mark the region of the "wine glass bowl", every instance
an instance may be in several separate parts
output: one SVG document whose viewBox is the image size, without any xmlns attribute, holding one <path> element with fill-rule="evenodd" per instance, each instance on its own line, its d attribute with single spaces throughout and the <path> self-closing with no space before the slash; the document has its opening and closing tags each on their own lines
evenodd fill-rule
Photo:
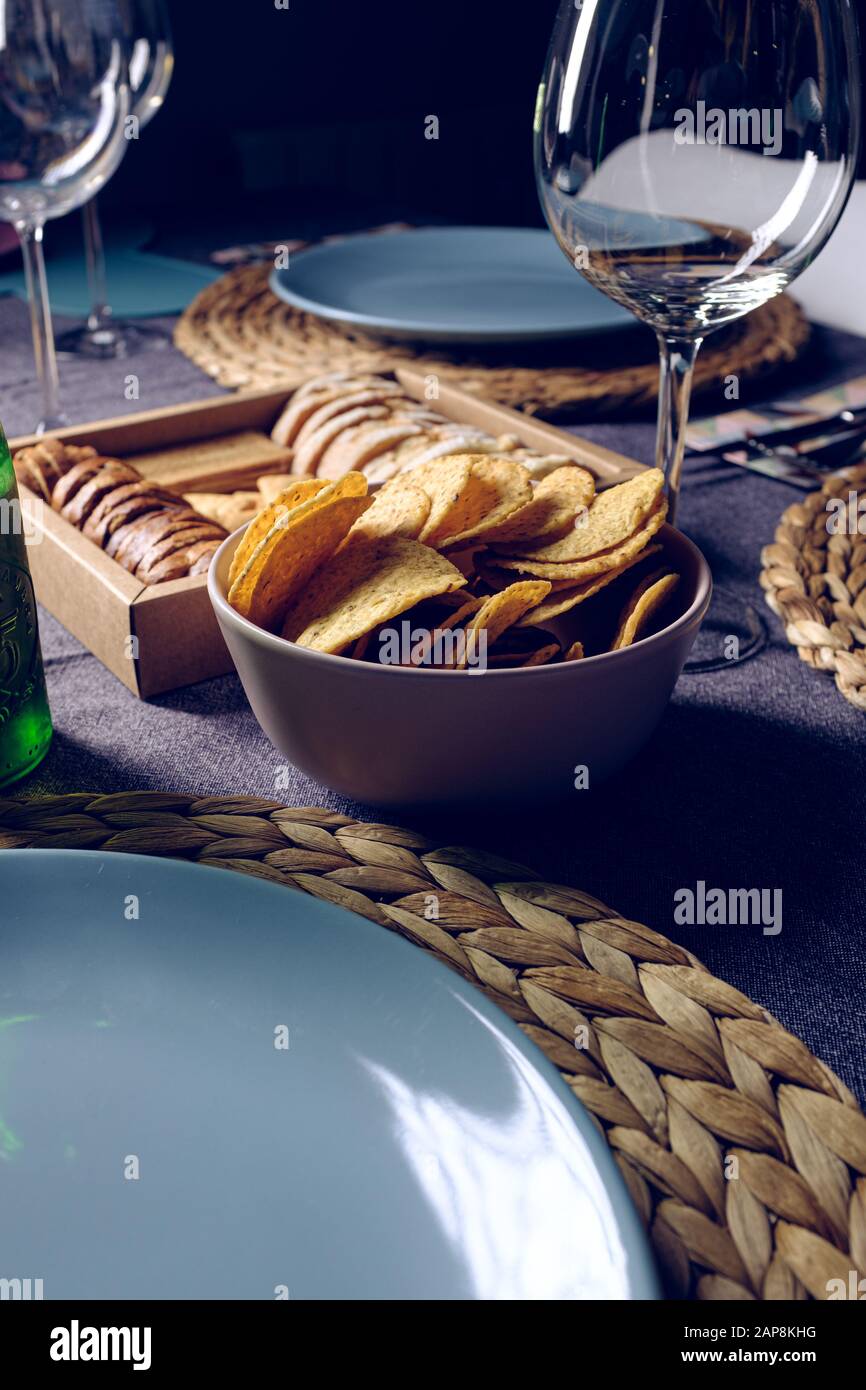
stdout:
<svg viewBox="0 0 866 1390">
<path fill-rule="evenodd" d="M 43 417 L 37 429 L 53 428 L 66 423 L 59 405 L 59 385 L 43 253 L 43 224 L 87 202 L 115 171 L 126 149 L 125 124 L 129 111 L 128 53 L 114 0 L 0 0 L 0 216 L 14 225 L 22 248 L 37 371 L 43 393 Z"/>
<path fill-rule="evenodd" d="M 128 22 L 130 32 L 133 36 L 133 46 L 130 61 L 130 83 L 133 94 L 133 113 L 143 129 L 161 109 L 173 78 L 174 58 L 167 14 L 160 0 L 133 0 L 132 12 Z"/>
<path fill-rule="evenodd" d="M 90 358 L 122 358 L 142 346 L 165 347 L 172 337 L 161 328 L 115 320 L 110 306 L 102 231 L 97 202 L 94 196 L 86 205 L 83 212 L 85 255 L 91 303 L 90 313 L 83 324 L 64 333 L 57 344 L 61 351 Z M 174 60 L 170 24 L 165 0 L 117 0 L 122 28 L 129 53 L 129 82 L 131 93 L 130 140 L 134 141 L 162 107 L 173 76 Z"/>
<path fill-rule="evenodd" d="M 535 163 L 541 206 L 560 247 L 588 281 L 657 331 L 662 353 L 658 461 L 666 473 L 672 511 L 676 503 L 695 356 L 705 336 L 783 292 L 820 252 L 840 219 L 855 177 L 860 133 L 860 87 L 857 29 L 852 0 L 659 0 L 562 0 L 539 95 L 535 126 Z"/>
<path fill-rule="evenodd" d="M 88 32 L 84 26 L 81 6 L 61 6 L 49 33 L 39 34 L 33 22 L 34 6 L 15 0 L 0 7 L 5 13 L 7 30 L 0 54 L 0 218 L 13 224 L 42 222 L 65 214 L 91 198 L 115 171 L 124 153 L 124 123 L 130 109 L 124 54 L 117 31 Z"/>
</svg>

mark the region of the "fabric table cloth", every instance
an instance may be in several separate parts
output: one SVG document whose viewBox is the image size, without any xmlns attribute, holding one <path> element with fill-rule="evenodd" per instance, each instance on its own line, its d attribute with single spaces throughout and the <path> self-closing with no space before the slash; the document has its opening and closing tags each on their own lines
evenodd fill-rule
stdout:
<svg viewBox="0 0 866 1390">
<path fill-rule="evenodd" d="M 700 546 L 735 608 L 751 604 L 767 625 L 766 643 L 757 655 L 713 672 L 683 675 L 662 724 L 646 751 L 615 780 L 541 809 L 518 802 L 480 813 L 412 811 L 398 819 L 445 844 L 470 844 L 526 863 L 546 878 L 580 887 L 626 916 L 646 923 L 692 950 L 710 969 L 768 1009 L 836 1071 L 866 1104 L 866 931 L 866 880 L 862 851 L 866 781 L 866 720 L 839 694 L 831 678 L 802 664 L 765 604 L 758 580 L 761 547 L 771 541 L 782 510 L 801 495 L 792 488 L 729 466 L 693 461 L 686 466 L 678 524 Z M 286 790 L 284 761 L 261 733 L 234 675 L 140 702 L 50 616 L 42 612 L 41 633 L 56 737 L 44 765 L 15 791 L 28 797 L 77 791 L 165 790 L 203 795 L 253 795 L 297 805 L 324 805 L 359 818 L 397 820 L 393 814 L 345 801 L 291 769 Z M 76 423 L 221 394 L 213 382 L 171 347 L 116 362 L 63 362 L 63 398 Z M 11 298 L 0 302 L 0 413 L 9 435 L 29 432 L 38 414 L 26 305 Z M 760 926 L 677 925 L 675 894 L 703 882 L 709 887 L 782 891 L 782 931 L 766 936 Z M 866 340 L 818 328 L 804 360 L 764 390 L 800 394 L 866 371 Z M 583 425 L 579 433 L 646 462 L 654 458 L 654 427 L 648 422 Z M 721 384 L 718 402 L 701 401 L 703 411 L 723 409 Z M 130 373 L 138 380 L 138 399 L 128 399 Z"/>
</svg>

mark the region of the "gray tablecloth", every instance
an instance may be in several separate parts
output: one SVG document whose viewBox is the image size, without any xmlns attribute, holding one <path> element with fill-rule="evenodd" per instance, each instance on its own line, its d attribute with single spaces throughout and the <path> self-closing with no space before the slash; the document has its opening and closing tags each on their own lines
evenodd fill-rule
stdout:
<svg viewBox="0 0 866 1390">
<path fill-rule="evenodd" d="M 540 813 L 517 804 L 483 816 L 412 814 L 405 822 L 448 843 L 472 843 L 526 862 L 551 879 L 578 885 L 630 917 L 644 921 L 695 951 L 712 970 L 760 1002 L 810 1045 L 866 1101 L 865 879 L 862 851 L 866 750 L 864 717 L 842 699 L 831 679 L 802 665 L 764 605 L 757 581 L 760 550 L 771 538 L 781 512 L 798 494 L 791 489 L 729 467 L 688 467 L 679 522 L 708 556 L 717 584 L 730 593 L 736 610 L 750 602 L 767 615 L 768 641 L 758 656 L 719 672 L 683 676 L 660 730 L 645 753 L 619 779 Z M 346 804 L 296 771 L 288 791 L 274 789 L 280 759 L 256 725 L 237 679 L 229 676 L 143 703 L 133 697 L 48 615 L 42 614 L 42 636 L 57 737 L 44 766 L 21 789 L 28 795 L 85 790 L 162 789 L 209 794 L 253 794 L 299 804 L 325 804 L 361 817 L 381 818 L 370 807 Z M 144 354 L 126 363 L 66 363 L 62 372 L 66 407 L 79 421 L 215 394 L 217 387 L 172 349 Z M 710 887 L 782 890 L 784 927 L 778 936 L 764 936 L 759 926 L 678 926 L 674 919 L 675 893 L 702 880 Z M 14 300 L 0 301 L 0 374 L 3 419 L 9 434 L 29 430 L 38 412 L 24 307 Z M 788 389 L 866 372 L 866 341 L 818 331 L 808 358 L 785 380 Z M 653 458 L 653 427 L 648 423 L 597 425 L 582 432 L 643 460 Z M 125 401 L 123 380 L 133 370 L 140 379 L 140 401 Z"/>
</svg>

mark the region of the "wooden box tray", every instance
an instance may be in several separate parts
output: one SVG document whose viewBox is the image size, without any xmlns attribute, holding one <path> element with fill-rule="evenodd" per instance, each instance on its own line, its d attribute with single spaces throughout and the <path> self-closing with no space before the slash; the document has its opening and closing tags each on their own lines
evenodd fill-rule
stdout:
<svg viewBox="0 0 866 1390">
<path fill-rule="evenodd" d="M 38 600 L 131 691 L 143 699 L 229 672 L 233 669 L 208 598 L 206 576 L 194 576 L 147 587 L 109 557 L 98 546 L 23 486 L 19 488 L 29 518 L 28 553 Z M 250 486 L 263 474 L 289 471 L 289 454 L 270 440 L 270 432 L 293 392 L 289 389 L 250 392 L 82 425 L 53 433 L 64 443 L 94 445 L 104 455 L 129 460 L 145 477 L 181 493 L 193 491 L 226 492 Z M 494 434 L 513 433 L 525 445 L 545 453 L 564 454 L 590 469 L 603 487 L 641 472 L 640 464 L 563 431 L 454 388 L 442 386 L 432 408 L 453 420 Z M 425 400 L 426 377 L 402 367 L 392 374 L 415 399 Z M 13 452 L 38 441 L 30 435 L 9 441 Z"/>
</svg>

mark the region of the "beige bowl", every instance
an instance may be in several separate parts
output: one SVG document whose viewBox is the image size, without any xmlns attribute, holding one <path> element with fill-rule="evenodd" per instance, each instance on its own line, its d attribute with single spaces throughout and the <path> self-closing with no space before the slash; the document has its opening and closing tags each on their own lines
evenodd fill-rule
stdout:
<svg viewBox="0 0 866 1390">
<path fill-rule="evenodd" d="M 624 650 L 552 667 L 461 672 L 380 666 L 307 650 L 261 629 L 236 613 L 226 601 L 226 583 L 230 562 L 244 527 L 226 540 L 214 556 L 208 579 L 209 594 L 226 642 L 258 723 L 283 756 L 318 782 L 358 801 L 393 807 L 481 802 L 515 803 L 566 796 L 574 788 L 576 767 L 587 767 L 590 788 L 623 768 L 648 740 L 662 715 L 709 606 L 713 580 L 703 555 L 685 536 L 666 524 L 659 535 L 668 558 L 682 576 L 676 596 L 679 616 L 664 629 Z"/>
</svg>

